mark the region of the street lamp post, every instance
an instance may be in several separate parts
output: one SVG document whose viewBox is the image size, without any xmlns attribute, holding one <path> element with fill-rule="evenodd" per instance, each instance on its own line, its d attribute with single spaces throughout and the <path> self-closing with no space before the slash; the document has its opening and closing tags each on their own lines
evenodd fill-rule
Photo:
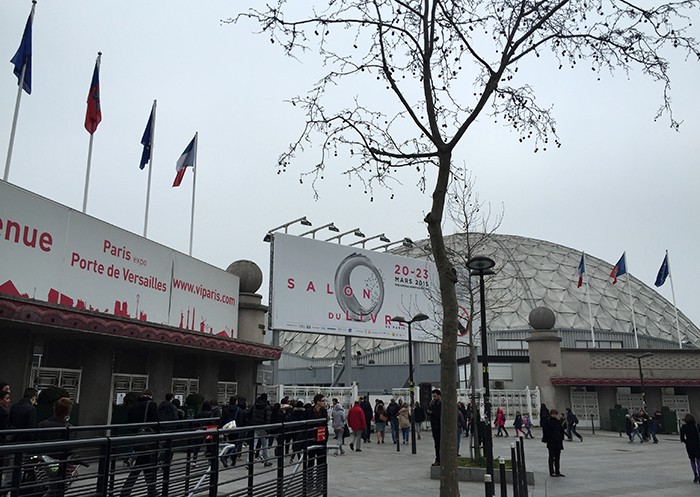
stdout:
<svg viewBox="0 0 700 497">
<path fill-rule="evenodd" d="M 470 270 L 470 276 L 479 276 L 480 290 L 480 301 L 482 361 L 482 369 L 483 373 L 482 380 L 484 391 L 483 399 L 485 412 L 485 424 L 483 445 L 486 462 L 486 473 L 491 476 L 491 481 L 487 483 L 486 494 L 488 497 L 494 495 L 494 491 L 493 476 L 494 472 L 493 463 L 493 445 L 491 427 L 491 412 L 488 349 L 487 335 L 486 330 L 486 312 L 485 299 L 484 276 L 487 275 L 495 274 L 492 270 L 496 263 L 490 258 L 482 256 L 476 256 L 467 261 L 467 266 Z"/>
<path fill-rule="evenodd" d="M 410 404 L 411 437 L 411 442 L 412 454 L 417 454 L 416 443 L 415 423 L 414 416 L 415 392 L 414 384 L 413 367 L 412 334 L 411 325 L 415 322 L 425 321 L 430 318 L 426 314 L 418 313 L 411 320 L 407 320 L 402 316 L 395 316 L 390 321 L 406 324 L 408 325 L 408 345 L 409 367 L 409 382 Z"/>
<path fill-rule="evenodd" d="M 640 380 L 640 384 L 642 399 L 642 408 L 646 413 L 646 406 L 645 393 L 644 380 L 642 368 L 641 361 L 644 358 L 652 357 L 654 354 L 650 352 L 646 352 L 638 355 L 629 353 L 625 354 L 627 357 L 632 358 L 637 360 L 638 364 L 638 368 Z"/>
</svg>

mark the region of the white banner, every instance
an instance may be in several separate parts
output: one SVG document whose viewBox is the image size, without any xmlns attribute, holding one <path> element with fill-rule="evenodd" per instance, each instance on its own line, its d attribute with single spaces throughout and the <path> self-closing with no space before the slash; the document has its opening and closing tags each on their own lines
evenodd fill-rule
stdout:
<svg viewBox="0 0 700 497">
<path fill-rule="evenodd" d="M 407 340 L 407 326 L 390 320 L 394 316 L 402 316 L 409 320 L 418 313 L 426 313 L 430 319 L 412 324 L 412 339 L 418 341 L 435 341 L 439 326 L 433 315 L 438 306 L 430 300 L 437 298 L 438 279 L 435 265 L 429 261 L 409 258 L 274 232 L 272 243 L 272 266 L 270 308 L 272 328 L 281 330 L 343 335 L 358 337 Z"/>
<path fill-rule="evenodd" d="M 67 306 L 222 336 L 235 338 L 237 334 L 239 279 L 233 275 L 156 243 L 6 183 L 0 181 L 0 293 L 27 297 Z"/>
</svg>

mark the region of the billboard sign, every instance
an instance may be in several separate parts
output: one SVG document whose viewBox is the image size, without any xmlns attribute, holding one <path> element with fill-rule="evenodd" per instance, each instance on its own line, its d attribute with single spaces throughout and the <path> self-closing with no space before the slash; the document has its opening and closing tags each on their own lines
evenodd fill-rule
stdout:
<svg viewBox="0 0 700 497">
<path fill-rule="evenodd" d="M 151 241 L 4 182 L 0 182 L 0 293 L 31 298 L 62 305 L 232 338 L 237 336 L 239 282 L 238 277 Z"/>
<path fill-rule="evenodd" d="M 439 326 L 433 315 L 437 306 L 430 299 L 437 297 L 438 279 L 435 265 L 429 261 L 382 253 L 275 232 L 272 241 L 270 316 L 272 329 L 397 340 L 407 340 L 407 325 L 390 321 L 392 317 L 399 315 L 408 319 L 420 312 L 427 314 L 431 319 L 412 325 L 412 339 L 418 341 L 435 341 L 435 333 Z"/>
</svg>

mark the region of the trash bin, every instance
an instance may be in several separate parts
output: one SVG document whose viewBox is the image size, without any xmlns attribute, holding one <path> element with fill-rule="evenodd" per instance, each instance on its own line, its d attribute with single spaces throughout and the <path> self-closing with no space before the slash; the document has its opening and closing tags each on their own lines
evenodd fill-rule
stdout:
<svg viewBox="0 0 700 497">
<path fill-rule="evenodd" d="M 611 430 L 620 433 L 625 432 L 625 417 L 629 412 L 627 408 L 623 408 L 619 405 L 617 405 L 613 408 L 609 409 L 609 411 L 611 422 Z"/>
<path fill-rule="evenodd" d="M 678 422 L 677 415 L 675 411 L 671 411 L 668 407 L 662 407 L 662 415 L 661 424 L 663 429 L 663 433 L 672 434 L 678 434 Z"/>
</svg>

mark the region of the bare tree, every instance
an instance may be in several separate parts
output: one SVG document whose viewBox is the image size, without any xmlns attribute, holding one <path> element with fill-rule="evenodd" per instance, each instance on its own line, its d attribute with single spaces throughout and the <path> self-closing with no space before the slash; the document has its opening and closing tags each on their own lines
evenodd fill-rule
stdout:
<svg viewBox="0 0 700 497">
<path fill-rule="evenodd" d="M 480 115 L 489 114 L 516 132 L 520 140 L 532 140 L 534 151 L 558 143 L 552 109 L 536 103 L 534 88 L 520 77 L 518 68 L 545 54 L 542 63 L 553 62 L 555 67 L 584 67 L 590 73 L 638 70 L 659 83 L 662 89 L 657 117 L 666 114 L 672 127 L 679 126 L 671 111 L 669 65 L 664 50 L 672 47 L 698 58 L 698 43 L 689 35 L 690 13 L 700 0 L 681 0 L 645 7 L 628 0 L 337 0 L 297 2 L 278 0 L 276 4 L 246 11 L 230 21 L 254 20 L 273 43 L 279 43 L 285 54 L 295 57 L 307 50 L 320 55 L 325 73 L 309 92 L 290 101 L 306 113 L 306 123 L 300 135 L 278 159 L 281 172 L 311 144 L 320 148 L 309 174 L 319 180 L 331 162 L 351 163 L 344 173 L 363 182 L 368 190 L 385 183 L 400 169 L 417 169 L 421 187 L 426 187 L 429 176 L 432 181 L 432 206 L 425 218 L 439 278 L 443 317 L 441 352 L 441 382 L 443 393 L 441 453 L 441 497 L 459 495 L 456 472 L 456 403 L 455 384 L 458 309 L 456 293 L 457 273 L 444 244 L 442 225 L 455 148 Z M 377 83 L 387 96 L 375 100 L 370 83 Z M 333 99 L 349 95 L 355 96 L 343 104 Z"/>
</svg>

